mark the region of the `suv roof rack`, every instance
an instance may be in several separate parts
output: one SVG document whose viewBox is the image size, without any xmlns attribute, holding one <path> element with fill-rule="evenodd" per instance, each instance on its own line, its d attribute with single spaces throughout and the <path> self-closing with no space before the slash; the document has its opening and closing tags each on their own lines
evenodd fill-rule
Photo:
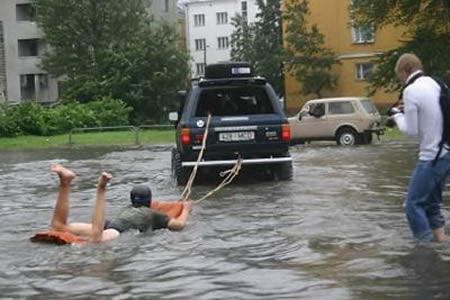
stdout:
<svg viewBox="0 0 450 300">
<path fill-rule="evenodd" d="M 254 73 L 252 68 L 249 63 L 245 62 L 223 62 L 215 64 L 207 65 L 205 69 L 205 78 L 208 79 L 232 78 L 241 78 L 245 77 L 247 78 L 254 77 Z"/>
<path fill-rule="evenodd" d="M 245 77 L 242 77 L 238 78 L 228 78 L 206 79 L 202 78 L 197 82 L 198 86 L 202 87 L 220 85 L 230 85 L 249 84 L 257 84 L 262 85 L 266 84 L 266 79 L 262 77 L 251 77 L 249 78 Z"/>
</svg>

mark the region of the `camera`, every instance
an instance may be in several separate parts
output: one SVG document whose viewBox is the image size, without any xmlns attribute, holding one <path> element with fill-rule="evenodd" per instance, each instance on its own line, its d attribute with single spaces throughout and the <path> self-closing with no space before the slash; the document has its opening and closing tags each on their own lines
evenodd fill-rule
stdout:
<svg viewBox="0 0 450 300">
<path fill-rule="evenodd" d="M 402 113 L 402 112 L 399 108 L 394 106 L 395 107 L 391 107 L 388 111 L 387 114 L 389 117 L 394 115 L 398 113 Z"/>
</svg>

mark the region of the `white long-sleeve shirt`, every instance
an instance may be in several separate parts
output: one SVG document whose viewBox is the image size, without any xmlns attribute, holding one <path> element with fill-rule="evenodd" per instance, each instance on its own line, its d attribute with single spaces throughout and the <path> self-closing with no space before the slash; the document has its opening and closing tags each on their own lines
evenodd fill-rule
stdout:
<svg viewBox="0 0 450 300">
<path fill-rule="evenodd" d="M 443 126 L 443 121 L 442 114 L 439 102 L 440 92 L 440 85 L 430 77 L 426 76 L 422 76 L 406 88 L 403 93 L 404 113 L 399 113 L 394 115 L 394 119 L 399 129 L 404 133 L 411 136 L 418 136 L 420 141 L 419 152 L 419 159 L 427 161 L 432 160 L 436 157 L 439 149 L 439 144 L 442 138 Z M 415 75 L 420 71 L 410 74 L 407 82 Z M 444 155 L 447 151 L 443 149 L 441 155 Z"/>
</svg>

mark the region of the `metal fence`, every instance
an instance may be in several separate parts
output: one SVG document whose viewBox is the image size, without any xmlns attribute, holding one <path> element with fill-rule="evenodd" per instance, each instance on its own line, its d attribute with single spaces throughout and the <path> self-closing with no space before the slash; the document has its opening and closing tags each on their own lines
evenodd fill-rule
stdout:
<svg viewBox="0 0 450 300">
<path fill-rule="evenodd" d="M 143 130 L 148 129 L 174 129 L 174 125 L 142 125 L 138 126 L 113 126 L 97 127 L 75 128 L 69 132 L 68 143 L 72 145 L 75 144 L 74 140 L 74 136 L 76 133 L 91 132 L 114 131 L 122 131 L 127 130 L 131 131 L 134 136 L 134 142 L 137 146 L 141 144 L 141 138 L 140 134 Z"/>
</svg>

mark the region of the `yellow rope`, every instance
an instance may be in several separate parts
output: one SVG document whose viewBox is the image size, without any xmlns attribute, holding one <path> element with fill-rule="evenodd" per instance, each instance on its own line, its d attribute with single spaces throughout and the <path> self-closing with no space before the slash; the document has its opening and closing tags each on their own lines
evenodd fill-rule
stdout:
<svg viewBox="0 0 450 300">
<path fill-rule="evenodd" d="M 196 176 L 198 170 L 198 166 L 203 157 L 204 151 L 206 148 L 206 142 L 208 134 L 211 117 L 213 117 L 209 113 L 206 126 L 202 141 L 202 146 L 198 157 L 195 165 L 191 173 L 188 181 L 182 193 L 181 197 L 181 201 L 187 201 L 189 198 L 192 190 L 192 186 Z M 239 173 L 241 169 L 242 163 L 242 159 L 238 158 L 235 165 L 231 169 L 221 172 L 220 175 L 221 177 L 225 177 L 221 183 L 214 189 L 209 192 L 201 198 L 192 202 L 198 203 L 204 200 L 212 195 L 227 185 L 230 184 Z"/>
<path fill-rule="evenodd" d="M 191 193 L 191 189 L 195 178 L 197 173 L 198 165 L 201 160 L 203 157 L 204 150 L 206 149 L 206 142 L 209 129 L 209 127 L 211 119 L 211 114 L 208 114 L 208 117 L 204 134 L 202 140 L 202 146 L 198 157 L 195 165 L 192 171 L 189 179 L 182 193 L 181 198 L 182 201 L 186 201 L 189 197 Z"/>
<path fill-rule="evenodd" d="M 223 177 L 227 174 L 223 181 L 214 189 L 209 192 L 201 198 L 192 202 L 197 203 L 198 203 L 204 200 L 212 195 L 218 191 L 222 188 L 231 183 L 234 179 L 239 173 L 242 165 L 242 160 L 243 159 L 239 158 L 234 166 L 230 169 L 225 171 L 220 174 Z"/>
</svg>

